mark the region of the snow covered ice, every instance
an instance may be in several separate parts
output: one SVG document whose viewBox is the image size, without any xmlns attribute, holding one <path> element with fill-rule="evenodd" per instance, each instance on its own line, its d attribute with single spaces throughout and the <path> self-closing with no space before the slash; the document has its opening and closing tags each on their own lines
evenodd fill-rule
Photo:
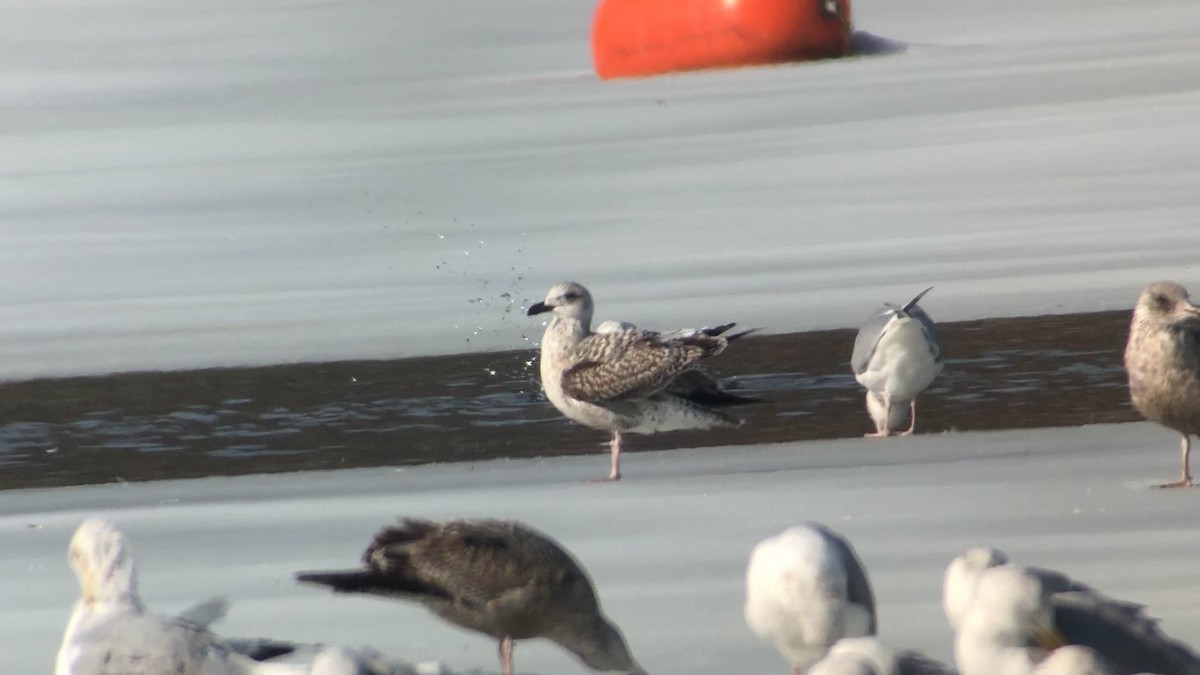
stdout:
<svg viewBox="0 0 1200 675">
<path fill-rule="evenodd" d="M 593 3 L 587 0 L 338 3 L 220 0 L 163 6 L 150 1 L 12 0 L 0 25 L 0 268 L 3 377 L 439 353 L 526 346 L 536 331 L 506 306 L 534 302 L 554 281 L 575 278 L 605 300 L 606 315 L 650 326 L 680 326 L 725 318 L 778 331 L 858 325 L 865 309 L 936 284 L 938 320 L 1130 307 L 1148 279 L 1187 279 L 1200 269 L 1194 249 L 1200 119 L 1200 5 L 1172 0 L 855 1 L 855 28 L 910 45 L 903 54 L 601 83 L 591 73 L 587 38 Z"/>
</svg>

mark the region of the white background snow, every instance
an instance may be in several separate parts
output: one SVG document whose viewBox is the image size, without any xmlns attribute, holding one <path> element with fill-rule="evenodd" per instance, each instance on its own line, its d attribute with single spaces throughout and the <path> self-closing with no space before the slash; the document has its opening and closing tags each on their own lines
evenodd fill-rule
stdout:
<svg viewBox="0 0 1200 675">
<path fill-rule="evenodd" d="M 452 352 L 527 346 L 540 326 L 504 309 L 571 277 L 593 288 L 601 316 L 666 327 L 731 320 L 779 331 L 854 325 L 874 306 L 937 284 L 926 305 L 938 320 L 1128 307 L 1143 283 L 1163 276 L 1200 285 L 1196 245 L 1200 143 L 1200 6 L 1192 0 L 857 0 L 855 28 L 912 46 L 900 55 L 608 82 L 593 77 L 587 40 L 593 5 L 589 0 L 289 0 L 157 2 L 146 0 L 7 0 L 0 10 L 0 336 L 5 349 L 1 377 Z"/>
<path fill-rule="evenodd" d="M 938 319 L 1128 307 L 1144 282 L 1165 277 L 1200 286 L 1196 236 L 1200 198 L 1200 5 L 1190 0 L 857 1 L 856 28 L 912 45 L 901 55 L 603 83 L 591 76 L 586 39 L 592 3 L 574 0 L 152 2 L 140 0 L 8 0 L 0 10 L 0 374 L 6 377 L 523 347 L 539 328 L 516 307 L 565 277 L 591 285 L 606 316 L 664 328 L 731 319 L 777 331 L 852 325 L 874 306 L 937 283 L 926 304 Z M 216 593 L 236 600 L 224 632 L 373 645 L 406 659 L 440 659 L 459 669 L 495 669 L 494 645 L 394 602 L 339 598 L 291 583 L 294 570 L 353 565 L 372 532 L 398 515 L 519 517 L 565 542 L 592 571 L 606 606 L 651 674 L 785 672 L 785 665 L 741 623 L 741 572 L 752 543 L 801 519 L 821 519 L 852 538 L 874 577 L 884 638 L 949 659 L 950 637 L 937 609 L 941 570 L 951 556 L 981 541 L 1007 549 L 1017 560 L 1061 568 L 1116 595 L 1149 604 L 1176 636 L 1200 642 L 1196 492 L 1147 489 L 1177 474 L 1177 436 L 1148 424 L 1047 431 L 955 434 L 879 443 L 857 440 L 632 455 L 623 485 L 582 485 L 605 461 L 591 457 L 0 493 L 0 673 L 47 673 L 76 588 L 64 559 L 67 539 L 82 517 L 106 512 L 129 530 L 141 559 L 147 602 L 169 612 Z M 522 672 L 575 673 L 582 668 L 555 648 L 528 642 L 516 650 Z"/>
</svg>

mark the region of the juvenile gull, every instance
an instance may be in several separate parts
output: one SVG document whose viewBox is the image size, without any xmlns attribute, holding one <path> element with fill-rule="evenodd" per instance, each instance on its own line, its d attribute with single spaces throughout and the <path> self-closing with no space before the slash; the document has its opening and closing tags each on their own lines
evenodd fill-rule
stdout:
<svg viewBox="0 0 1200 675">
<path fill-rule="evenodd" d="M 214 619 L 219 612 L 217 606 L 209 603 L 192 609 L 183 619 L 164 617 L 146 611 L 138 595 L 134 562 L 128 540 L 116 526 L 104 519 L 89 519 L 80 525 L 69 544 L 69 561 L 81 585 L 81 596 L 75 605 L 56 658 L 55 675 L 275 675 L 307 673 L 307 668 L 300 665 L 260 663 L 240 653 L 198 623 Z"/>
<path fill-rule="evenodd" d="M 761 639 L 774 645 L 790 665 L 793 674 L 798 675 L 823 658 L 833 645 L 842 638 L 868 636 L 876 634 L 876 613 L 873 592 L 864 567 L 850 544 L 838 534 L 817 522 L 790 527 L 780 534 L 761 541 L 752 552 L 746 574 L 745 620 L 752 631 Z"/>
<path fill-rule="evenodd" d="M 913 650 L 895 651 L 875 637 L 842 638 L 835 643 L 826 656 L 807 671 L 807 675 L 954 675 L 954 671 L 946 665 Z"/>
<path fill-rule="evenodd" d="M 1142 605 L 1114 599 L 1058 571 L 1010 564 L 1003 552 L 978 546 L 957 557 L 947 569 L 944 588 L 944 605 L 948 619 L 966 650 L 974 649 L 980 663 L 988 663 L 990 651 L 997 651 L 997 626 L 1007 626 L 1008 635 L 1031 635 L 1038 629 L 1041 647 L 1048 649 L 1066 644 L 1088 647 L 1117 675 L 1132 675 L 1145 672 L 1172 675 L 1200 672 L 1200 658 L 1185 645 L 1163 634 L 1156 620 L 1146 615 Z M 1031 649 L 1024 655 L 1035 664 L 1044 653 Z M 974 616 L 973 629 L 966 629 L 967 618 Z M 990 577 L 991 597 L 983 588 Z M 1020 655 L 1010 651 L 1008 659 L 1021 659 Z M 1017 649 L 1020 645 L 1009 642 L 1006 649 Z M 1048 613 L 1048 622 L 1034 619 Z M 960 661 L 959 666 L 964 675 L 969 675 Z"/>
<path fill-rule="evenodd" d="M 369 594 L 415 601 L 422 604 L 448 622 L 498 639 L 502 672 L 506 675 L 513 673 L 513 641 L 541 637 L 559 644 L 596 670 L 644 673 L 631 655 L 619 630 L 604 616 L 588 574 L 560 545 L 537 531 L 514 521 L 484 520 L 460 520 L 441 523 L 416 519 L 403 519 L 399 527 L 388 527 L 378 532 L 364 554 L 361 569 L 296 574 L 299 581 L 327 586 L 336 592 Z"/>
<path fill-rule="evenodd" d="M 573 282 L 563 282 L 550 289 L 545 300 L 529 307 L 528 315 L 554 312 L 541 342 L 540 369 L 541 383 L 549 401 L 567 418 L 590 427 L 610 431 L 611 468 L 607 480 L 619 480 L 622 434 L 739 426 L 742 420 L 708 408 L 754 401 L 724 391 L 712 377 L 696 369 L 699 362 L 723 351 L 729 342 L 750 332 L 739 333 L 728 338 L 720 335 L 734 325 L 661 334 L 618 323 L 609 324 L 604 332 L 592 332 L 593 299 L 585 287 Z"/>
<path fill-rule="evenodd" d="M 851 363 L 857 381 L 867 388 L 866 403 L 868 411 L 876 427 L 876 432 L 865 434 L 870 437 L 885 437 L 901 427 L 906 415 L 910 416 L 909 428 L 900 435 L 911 435 L 915 429 L 916 411 L 916 396 L 926 389 L 943 368 L 941 345 L 935 323 L 917 303 L 930 289 L 924 290 L 901 308 L 889 303 L 876 310 L 862 325 L 856 336 Z"/>
<path fill-rule="evenodd" d="M 1200 308 L 1191 303 L 1186 289 L 1175 282 L 1161 281 L 1149 285 L 1142 291 L 1135 307 L 1124 358 L 1133 406 L 1147 418 L 1182 434 L 1181 480 L 1159 487 L 1189 487 L 1193 485 L 1189 467 L 1191 435 L 1200 433 Z"/>
</svg>

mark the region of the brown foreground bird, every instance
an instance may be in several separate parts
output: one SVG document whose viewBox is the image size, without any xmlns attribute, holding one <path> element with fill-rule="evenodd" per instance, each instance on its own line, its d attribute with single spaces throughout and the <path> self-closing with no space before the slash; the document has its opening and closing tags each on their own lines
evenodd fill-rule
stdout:
<svg viewBox="0 0 1200 675">
<path fill-rule="evenodd" d="M 1189 487 L 1193 485 L 1189 467 L 1190 435 L 1200 434 L 1200 307 L 1192 303 L 1185 287 L 1173 282 L 1161 281 L 1150 284 L 1142 291 L 1135 307 L 1124 359 L 1133 406 L 1145 417 L 1182 434 L 1181 478 L 1177 482 L 1165 484 L 1159 487 Z"/>
<path fill-rule="evenodd" d="M 297 581 L 327 586 L 336 592 L 368 594 L 416 601 L 453 624 L 497 638 L 503 675 L 513 674 L 513 641 L 541 637 L 557 643 L 595 670 L 645 674 L 632 657 L 618 628 L 604 616 L 588 574 L 561 546 L 548 537 L 518 522 L 484 519 L 441 522 L 407 518 L 397 527 L 387 527 L 378 532 L 362 557 L 364 568 L 351 570 L 297 573 Z"/>
</svg>

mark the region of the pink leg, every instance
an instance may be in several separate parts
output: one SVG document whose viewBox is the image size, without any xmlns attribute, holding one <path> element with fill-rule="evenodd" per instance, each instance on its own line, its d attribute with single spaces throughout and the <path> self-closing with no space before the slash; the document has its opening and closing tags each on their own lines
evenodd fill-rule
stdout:
<svg viewBox="0 0 1200 675">
<path fill-rule="evenodd" d="M 909 436 L 913 434 L 915 429 L 915 422 L 916 412 L 915 397 L 910 403 L 910 425 L 908 429 L 900 434 L 903 436 Z"/>
<path fill-rule="evenodd" d="M 509 637 L 504 637 L 499 644 L 499 652 L 501 663 L 502 675 L 513 675 L 513 640 Z"/>
<path fill-rule="evenodd" d="M 1182 438 L 1181 449 L 1182 453 L 1181 462 L 1181 478 L 1178 482 L 1159 485 L 1158 488 L 1193 487 L 1192 478 L 1190 474 L 1189 465 L 1190 443 L 1190 435 L 1184 434 Z"/>
<path fill-rule="evenodd" d="M 609 477 L 602 479 L 592 479 L 586 482 L 611 482 L 620 480 L 621 476 L 620 469 L 620 456 L 622 440 L 622 434 L 618 431 L 614 431 L 610 445 L 611 459 L 611 465 Z"/>
</svg>

